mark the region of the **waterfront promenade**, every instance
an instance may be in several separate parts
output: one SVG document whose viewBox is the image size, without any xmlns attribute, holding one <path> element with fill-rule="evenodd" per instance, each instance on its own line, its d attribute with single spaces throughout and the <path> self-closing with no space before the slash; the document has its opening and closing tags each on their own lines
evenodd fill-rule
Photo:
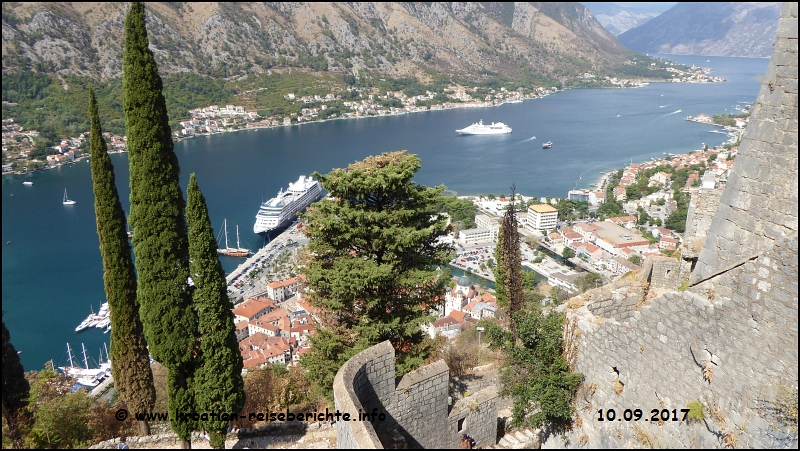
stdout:
<svg viewBox="0 0 800 451">
<path fill-rule="evenodd" d="M 268 266 L 279 254 L 295 246 L 305 246 L 309 241 L 296 227 L 295 222 L 256 252 L 226 276 L 228 291 L 233 298 L 239 298 L 236 303 L 240 302 L 245 299 L 266 293 L 268 284 L 272 280 L 267 280 L 269 275 Z"/>
</svg>

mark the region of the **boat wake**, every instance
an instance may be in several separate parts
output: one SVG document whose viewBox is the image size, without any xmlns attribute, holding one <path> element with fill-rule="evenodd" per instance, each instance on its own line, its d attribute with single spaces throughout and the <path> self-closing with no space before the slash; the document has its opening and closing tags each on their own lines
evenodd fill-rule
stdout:
<svg viewBox="0 0 800 451">
<path fill-rule="evenodd" d="M 670 113 L 668 113 L 660 117 L 664 117 L 680 113 L 683 111 L 680 109 Z"/>
</svg>

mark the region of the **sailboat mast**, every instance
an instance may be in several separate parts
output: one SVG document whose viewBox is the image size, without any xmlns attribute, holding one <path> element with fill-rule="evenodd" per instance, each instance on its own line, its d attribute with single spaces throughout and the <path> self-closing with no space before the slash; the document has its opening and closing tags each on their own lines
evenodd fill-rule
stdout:
<svg viewBox="0 0 800 451">
<path fill-rule="evenodd" d="M 241 249 L 239 237 L 239 233 L 238 224 L 237 225 L 237 249 Z"/>
<path fill-rule="evenodd" d="M 225 218 L 224 225 L 225 232 L 226 244 L 226 249 L 230 248 L 229 247 L 228 242 L 227 221 Z"/>
<path fill-rule="evenodd" d="M 74 365 L 70 347 L 68 343 L 67 344 L 68 358 L 70 366 L 70 367 L 74 367 Z"/>
<path fill-rule="evenodd" d="M 82 342 L 82 346 L 84 358 L 85 369 L 89 369 L 88 362 L 85 345 Z"/>
</svg>

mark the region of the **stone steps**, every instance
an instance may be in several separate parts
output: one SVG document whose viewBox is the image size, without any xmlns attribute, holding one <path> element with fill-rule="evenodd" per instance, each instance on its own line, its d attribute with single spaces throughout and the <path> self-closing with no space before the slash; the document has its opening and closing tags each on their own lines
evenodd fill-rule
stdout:
<svg viewBox="0 0 800 451">
<path fill-rule="evenodd" d="M 528 428 L 509 432 L 504 435 L 497 444 L 491 446 L 487 449 L 530 449 L 539 447 L 539 438 L 537 433 L 533 429 Z"/>
</svg>

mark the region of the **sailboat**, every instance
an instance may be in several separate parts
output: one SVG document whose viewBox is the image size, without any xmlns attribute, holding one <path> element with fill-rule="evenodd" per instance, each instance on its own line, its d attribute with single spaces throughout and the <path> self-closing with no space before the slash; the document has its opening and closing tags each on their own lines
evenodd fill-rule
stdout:
<svg viewBox="0 0 800 451">
<path fill-rule="evenodd" d="M 76 201 L 68 199 L 67 193 L 67 189 L 65 187 L 65 191 L 63 200 L 63 204 L 66 205 L 72 205 L 76 204 Z"/>
<path fill-rule="evenodd" d="M 225 235 L 225 248 L 218 249 L 217 252 L 220 254 L 233 257 L 248 257 L 252 252 L 248 249 L 240 247 L 238 225 L 237 226 L 237 248 L 230 248 L 228 245 L 227 220 L 225 220 L 223 224 L 223 232 Z"/>
</svg>

